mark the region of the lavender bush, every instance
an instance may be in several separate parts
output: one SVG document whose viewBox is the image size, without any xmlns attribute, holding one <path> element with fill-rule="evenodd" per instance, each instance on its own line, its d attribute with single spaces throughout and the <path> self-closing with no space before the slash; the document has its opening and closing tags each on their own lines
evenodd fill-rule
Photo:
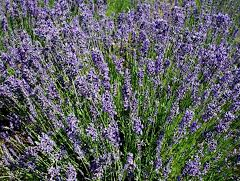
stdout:
<svg viewBox="0 0 240 181">
<path fill-rule="evenodd" d="M 182 0 L 173 4 L 159 1 L 139 3 L 133 3 L 136 8 L 114 13 L 105 1 L 63 0 L 50 1 L 46 0 L 6 0 L 1 2 L 0 17 L 1 26 L 0 37 L 0 138 L 0 160 L 2 172 L 0 179 L 21 180 L 144 180 L 236 180 L 240 178 L 240 60 L 240 43 L 236 21 L 230 16 L 214 9 L 208 1 Z"/>
</svg>

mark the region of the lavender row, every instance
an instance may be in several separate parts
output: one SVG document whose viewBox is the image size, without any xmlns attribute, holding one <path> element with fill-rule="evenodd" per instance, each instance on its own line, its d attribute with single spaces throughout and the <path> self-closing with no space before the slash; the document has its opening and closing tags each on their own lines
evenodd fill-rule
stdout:
<svg viewBox="0 0 240 181">
<path fill-rule="evenodd" d="M 13 179 L 28 180 L 141 180 L 171 180 L 200 179 L 207 180 L 224 178 L 237 179 L 240 160 L 239 138 L 240 88 L 240 69 L 239 64 L 240 46 L 236 39 L 237 27 L 229 16 L 212 10 L 203 0 L 201 6 L 195 1 L 188 1 L 173 5 L 161 2 L 147 3 L 139 3 L 135 9 L 116 15 L 106 16 L 107 4 L 103 1 L 92 2 L 59 0 L 53 3 L 36 1 L 5 1 L 2 4 L 0 12 L 2 40 L 0 66 L 0 104 L 1 164 L 8 169 L 6 174 Z"/>
</svg>

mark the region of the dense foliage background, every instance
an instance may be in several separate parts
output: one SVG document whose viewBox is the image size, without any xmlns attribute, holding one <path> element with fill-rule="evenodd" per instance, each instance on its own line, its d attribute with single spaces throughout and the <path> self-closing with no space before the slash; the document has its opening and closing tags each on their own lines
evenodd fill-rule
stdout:
<svg viewBox="0 0 240 181">
<path fill-rule="evenodd" d="M 0 5 L 0 169 L 0 180 L 207 180 L 236 180 L 240 178 L 240 37 L 240 1 L 195 0 L 163 1 L 112 0 L 107 1 L 97 0 L 92 1 L 76 0 L 3 0 Z"/>
</svg>

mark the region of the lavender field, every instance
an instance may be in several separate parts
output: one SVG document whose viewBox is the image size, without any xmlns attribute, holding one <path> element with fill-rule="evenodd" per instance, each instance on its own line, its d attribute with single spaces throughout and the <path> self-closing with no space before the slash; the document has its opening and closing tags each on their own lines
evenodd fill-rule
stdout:
<svg viewBox="0 0 240 181">
<path fill-rule="evenodd" d="M 0 0 L 0 181 L 10 180 L 16 181 L 112 181 L 219 181 L 223 180 L 236 181 L 240 180 L 240 10 L 240 0 L 177 0 L 173 1 L 161 0 L 29 0 Z"/>
</svg>

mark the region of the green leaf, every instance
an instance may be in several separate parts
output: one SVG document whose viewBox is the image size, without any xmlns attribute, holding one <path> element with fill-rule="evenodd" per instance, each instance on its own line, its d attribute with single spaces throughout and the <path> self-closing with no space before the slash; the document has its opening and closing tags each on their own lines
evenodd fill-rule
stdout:
<svg viewBox="0 0 240 181">
<path fill-rule="evenodd" d="M 15 70 L 13 68 L 9 67 L 8 66 L 7 71 L 9 76 L 11 76 L 15 74 Z"/>
</svg>

